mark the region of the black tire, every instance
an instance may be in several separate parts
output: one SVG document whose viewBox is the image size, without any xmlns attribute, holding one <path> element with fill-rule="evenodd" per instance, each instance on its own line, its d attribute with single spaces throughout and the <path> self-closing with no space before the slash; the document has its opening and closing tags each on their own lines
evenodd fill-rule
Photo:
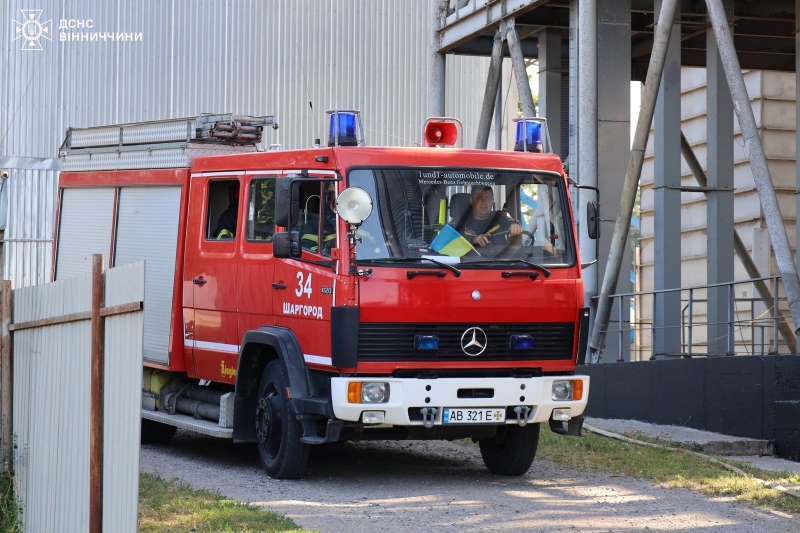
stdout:
<svg viewBox="0 0 800 533">
<path fill-rule="evenodd" d="M 275 479 L 296 479 L 304 474 L 308 460 L 310 445 L 299 442 L 302 432 L 301 425 L 292 412 L 286 394 L 288 381 L 284 367 L 280 361 L 275 360 L 269 363 L 263 371 L 259 388 L 255 419 L 258 448 L 263 468 L 269 476 Z"/>
<path fill-rule="evenodd" d="M 521 427 L 517 425 L 509 425 L 499 428 L 496 437 L 479 440 L 480 451 L 484 462 L 488 470 L 496 475 L 511 476 L 519 476 L 525 474 L 529 469 L 535 457 L 538 445 L 541 424 L 537 423 Z"/>
<path fill-rule="evenodd" d="M 141 421 L 141 436 L 140 441 L 144 444 L 164 444 L 170 441 L 175 434 L 178 427 L 142 418 Z"/>
</svg>

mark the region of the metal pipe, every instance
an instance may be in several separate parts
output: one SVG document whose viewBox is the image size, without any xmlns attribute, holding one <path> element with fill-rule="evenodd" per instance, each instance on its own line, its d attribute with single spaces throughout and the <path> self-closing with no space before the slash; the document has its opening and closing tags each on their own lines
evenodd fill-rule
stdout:
<svg viewBox="0 0 800 533">
<path fill-rule="evenodd" d="M 428 117 L 445 117 L 445 90 L 446 68 L 446 58 L 444 53 L 439 52 L 440 46 L 440 36 L 439 31 L 445 18 L 447 0 L 429 0 L 429 17 L 428 74 Z"/>
<path fill-rule="evenodd" d="M 688 334 L 687 353 L 690 357 L 692 354 L 692 350 L 693 318 L 693 293 L 694 291 L 691 287 L 689 290 L 689 298 L 688 307 L 689 315 Z"/>
<path fill-rule="evenodd" d="M 523 111 L 523 116 L 528 117 L 537 117 L 535 108 L 522 50 L 519 38 L 516 32 L 513 18 L 507 23 L 506 30 L 506 40 L 508 44 L 512 67 Z"/>
<path fill-rule="evenodd" d="M 775 193 L 774 188 L 756 123 L 728 24 L 721 0 L 706 0 L 708 14 L 718 46 L 720 56 L 731 93 L 737 118 L 744 141 L 744 148 L 748 158 L 772 244 L 778 268 L 782 278 L 796 334 L 800 331 L 800 280 L 792 254 L 782 216 Z"/>
<path fill-rule="evenodd" d="M 501 58 L 499 69 L 498 82 L 498 89 L 496 93 L 494 121 L 495 131 L 495 150 L 502 150 L 502 134 L 504 117 L 503 116 L 502 93 L 502 88 L 503 70 L 502 68 L 503 62 Z"/>
<path fill-rule="evenodd" d="M 734 305 L 735 291 L 733 282 L 729 285 L 728 314 L 728 336 L 727 340 L 728 352 L 726 355 L 735 356 L 734 333 L 734 319 L 735 321 Z"/>
<path fill-rule="evenodd" d="M 478 127 L 475 149 L 487 149 L 492 120 L 492 116 L 496 108 L 497 98 L 501 73 L 503 46 L 502 35 L 499 29 L 495 34 L 490 62 Z"/>
<path fill-rule="evenodd" d="M 650 129 L 653 119 L 658 91 L 663 71 L 674 15 L 679 0 L 664 0 L 658 21 L 666 21 L 656 24 L 654 43 L 642 98 L 640 111 L 624 183 L 619 213 L 616 223 L 599 299 L 598 307 L 590 345 L 591 362 L 596 363 L 603 346 L 612 305 L 611 296 L 615 290 L 621 267 L 633 209 Z"/>
<path fill-rule="evenodd" d="M 103 305 L 104 297 L 104 262 L 102 254 L 94 254 L 92 266 L 91 330 L 91 371 L 90 444 L 89 533 L 101 533 L 103 517 L 103 440 L 104 357 L 103 343 L 104 337 L 104 320 L 100 315 L 100 310 Z"/>
<path fill-rule="evenodd" d="M 580 0 L 578 4 L 578 76 L 577 105 L 578 113 L 577 174 L 576 179 L 579 184 L 592 187 L 598 187 L 598 75 L 598 57 L 597 50 L 598 36 L 597 13 L 597 0 Z M 586 207 L 589 201 L 599 201 L 599 195 L 597 191 L 589 189 L 578 189 L 577 202 L 580 253 L 582 262 L 591 262 L 597 260 L 597 240 L 589 238 L 585 222 L 587 218 Z M 596 302 L 594 298 L 598 295 L 599 264 L 595 264 L 583 270 L 585 302 L 594 312 L 596 321 Z M 576 171 L 570 167 L 570 172 Z"/>
<path fill-rule="evenodd" d="M 682 154 L 700 187 L 707 187 L 707 177 L 683 133 L 681 131 L 681 148 Z M 734 227 L 734 251 L 744 267 L 748 275 L 752 278 L 758 278 L 762 277 L 751 255 L 744 244 L 737 230 Z M 786 321 L 781 321 L 778 326 L 779 331 L 791 354 L 796 352 L 796 338 Z M 766 307 L 771 309 L 773 297 L 767 284 L 762 280 L 756 280 L 753 284 Z M 773 309 L 773 316 L 777 316 L 777 309 Z"/>
<path fill-rule="evenodd" d="M 13 412 L 12 405 L 12 375 L 13 371 L 10 326 L 12 317 L 11 296 L 12 296 L 11 281 L 5 280 L 2 284 L 2 301 L 0 309 L 0 320 L 2 320 L 2 336 L 0 350 L 0 378 L 2 382 L 2 414 L 0 420 L 2 424 L 2 447 L 3 454 L 7 453 L 12 445 L 13 425 L 12 416 Z M 5 463 L 2 470 L 5 471 Z"/>
<path fill-rule="evenodd" d="M 774 289 L 773 293 L 774 297 L 773 306 L 773 343 L 774 353 L 777 354 L 778 352 L 778 335 L 774 333 L 777 329 L 779 323 L 778 314 L 779 299 L 778 294 L 778 280 L 779 279 L 775 278 L 774 283 Z M 794 354 L 794 351 L 790 352 Z"/>
</svg>

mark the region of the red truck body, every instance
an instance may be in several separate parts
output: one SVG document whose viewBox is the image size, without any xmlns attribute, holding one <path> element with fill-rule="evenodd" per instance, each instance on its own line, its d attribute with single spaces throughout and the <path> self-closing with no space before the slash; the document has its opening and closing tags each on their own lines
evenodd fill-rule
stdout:
<svg viewBox="0 0 800 533">
<path fill-rule="evenodd" d="M 62 172 L 53 278 L 67 276 L 71 260 L 96 252 L 107 253 L 109 267 L 134 257 L 139 249 L 162 299 L 160 321 L 152 323 L 153 343 L 164 347 L 145 355 L 146 379 L 145 393 L 154 399 L 155 412 L 162 411 L 182 385 L 163 386 L 170 379 L 183 379 L 186 387 L 205 388 L 230 397 L 232 405 L 222 405 L 219 425 L 237 441 L 261 442 L 264 467 L 274 477 L 295 477 L 303 472 L 294 449 L 318 442 L 356 438 L 474 438 L 481 443 L 500 440 L 506 430 L 528 432 L 547 419 L 554 431 L 578 433 L 589 384 L 587 376 L 574 376 L 588 319 L 567 183 L 559 157 L 552 154 L 453 149 L 340 147 L 195 156 L 188 167 L 82 170 L 80 163 Z M 386 230 L 394 183 L 406 183 L 401 178 L 382 181 L 381 175 L 414 175 L 413 195 L 423 176 L 433 175 L 451 189 L 468 192 L 471 175 L 498 181 L 494 189 L 506 191 L 508 210 L 522 221 L 528 211 L 518 190 L 537 191 L 539 204 L 558 201 L 560 235 L 549 236 L 564 258 L 545 268 L 521 259 L 471 267 L 462 259 L 455 272 L 421 258 L 432 252 L 427 241 L 417 246 L 413 263 L 393 242 L 400 230 Z M 268 185 L 281 195 L 280 180 L 299 182 L 300 217 L 324 214 L 324 207 L 310 208 L 332 190 L 338 196 L 355 182 L 359 170 L 377 184 L 373 194 L 384 235 L 369 235 L 350 251 L 356 227 L 337 217 L 333 246 L 304 242 L 301 257 L 276 257 L 279 239 L 292 239 L 288 228 L 277 225 L 259 237 L 256 188 Z M 418 340 L 436 337 L 438 343 L 462 341 L 470 325 L 508 345 L 517 325 L 522 340 L 532 339 L 533 347 L 519 356 L 506 346 L 498 353 L 436 355 L 415 349 Z M 82 250 L 72 237 L 82 225 L 61 219 L 78 210 L 93 210 L 92 194 L 105 195 L 114 200 L 100 218 L 108 221 L 108 248 Z M 442 416 L 472 406 L 506 412 L 505 424 L 455 424 Z M 226 191 L 237 214 L 236 232 L 227 239 L 211 235 Z M 426 391 L 416 398 L 417 384 L 431 391 L 431 383 L 458 391 L 451 401 L 419 417 L 412 411 L 426 408 Z M 172 434 L 162 426 L 189 418 L 173 408 L 167 415 L 142 412 L 154 435 Z M 353 379 L 368 390 L 381 389 L 383 412 L 352 401 Z M 502 389 L 520 382 L 513 404 L 500 401 Z M 442 194 L 439 224 L 455 194 Z M 161 200 L 169 192 L 168 209 L 150 205 L 148 195 Z M 554 399 L 564 380 L 572 395 L 566 400 Z M 490 444 L 486 444 L 490 470 L 510 474 L 492 462 Z M 152 217 L 165 216 L 164 235 Z M 441 227 L 425 222 L 420 235 Z M 513 415 L 516 404 L 531 410 Z M 413 212 L 418 200 L 403 204 Z M 366 423 L 366 412 L 378 423 Z M 532 396 L 526 402 L 525 382 Z M 392 220 L 402 220 L 396 208 Z"/>
</svg>

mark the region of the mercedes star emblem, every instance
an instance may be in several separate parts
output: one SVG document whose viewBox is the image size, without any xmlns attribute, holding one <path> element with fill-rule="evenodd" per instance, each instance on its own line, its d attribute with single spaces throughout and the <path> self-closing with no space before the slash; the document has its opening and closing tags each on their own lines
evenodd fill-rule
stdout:
<svg viewBox="0 0 800 533">
<path fill-rule="evenodd" d="M 480 327 L 470 327 L 462 334 L 461 343 L 462 351 L 469 356 L 477 356 L 481 354 L 485 351 L 487 344 L 487 335 Z"/>
</svg>

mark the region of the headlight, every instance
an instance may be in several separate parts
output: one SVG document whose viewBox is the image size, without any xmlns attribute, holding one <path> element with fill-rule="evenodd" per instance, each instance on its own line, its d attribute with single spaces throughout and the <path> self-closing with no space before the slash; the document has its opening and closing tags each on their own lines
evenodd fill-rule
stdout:
<svg viewBox="0 0 800 533">
<path fill-rule="evenodd" d="M 560 380 L 558 381 L 554 381 L 552 385 L 552 401 L 567 401 L 572 400 L 573 392 L 572 380 Z"/>
<path fill-rule="evenodd" d="M 348 382 L 348 403 L 388 403 L 390 394 L 390 384 L 386 382 Z"/>
</svg>

